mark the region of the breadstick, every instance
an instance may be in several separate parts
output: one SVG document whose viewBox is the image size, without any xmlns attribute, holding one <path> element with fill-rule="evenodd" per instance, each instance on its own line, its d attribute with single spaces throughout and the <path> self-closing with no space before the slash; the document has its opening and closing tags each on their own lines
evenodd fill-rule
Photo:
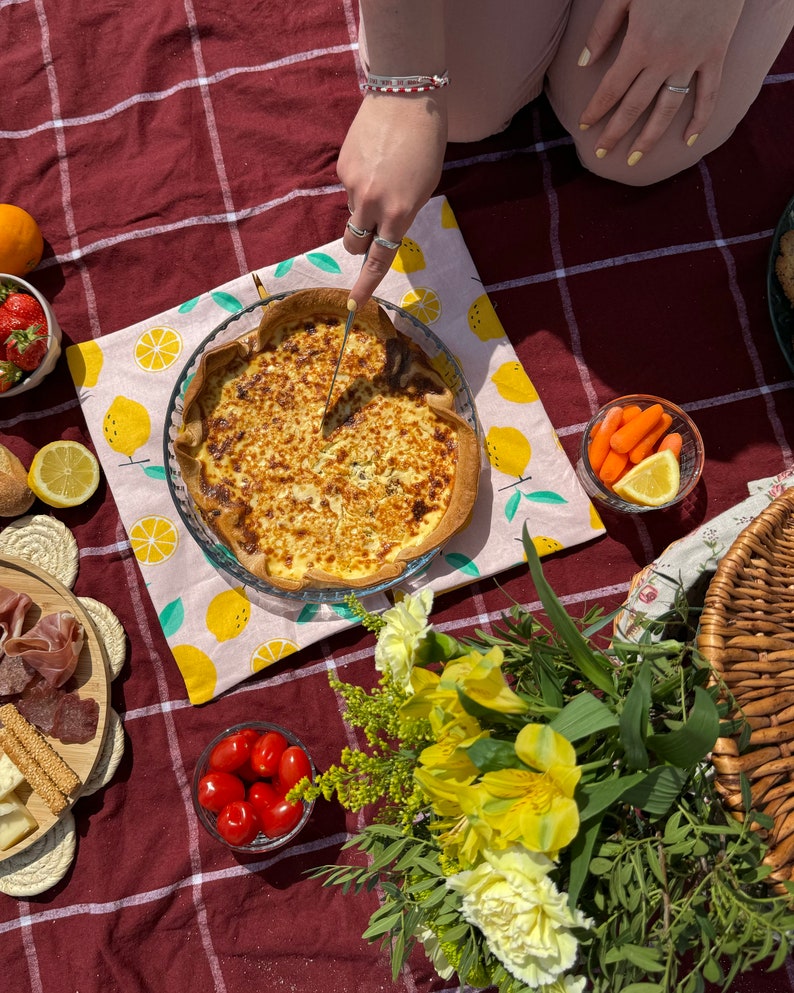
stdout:
<svg viewBox="0 0 794 993">
<path fill-rule="evenodd" d="M 47 805 L 54 814 L 59 814 L 67 805 L 67 799 L 43 769 L 39 766 L 19 740 L 8 728 L 4 727 L 0 731 L 0 745 L 11 760 L 19 769 L 32 789 L 43 798 Z"/>
<path fill-rule="evenodd" d="M 48 776 L 60 792 L 67 796 L 73 793 L 80 785 L 80 779 L 62 758 L 49 744 L 37 729 L 24 718 L 13 704 L 7 704 L 0 708 L 0 718 L 5 728 L 13 734 L 32 759 Z"/>
</svg>

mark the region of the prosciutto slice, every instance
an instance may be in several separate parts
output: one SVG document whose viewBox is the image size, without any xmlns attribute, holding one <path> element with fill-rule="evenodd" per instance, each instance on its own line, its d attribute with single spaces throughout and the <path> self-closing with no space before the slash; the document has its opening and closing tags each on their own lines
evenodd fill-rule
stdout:
<svg viewBox="0 0 794 993">
<path fill-rule="evenodd" d="M 68 610 L 42 616 L 24 635 L 7 638 L 5 645 L 6 655 L 21 658 L 34 669 L 53 687 L 61 687 L 74 672 L 84 641 L 84 626 Z"/>
<path fill-rule="evenodd" d="M 33 601 L 27 594 L 16 592 L 0 585 L 0 650 L 2 650 L 7 639 L 16 637 L 21 633 L 25 617 Z"/>
</svg>

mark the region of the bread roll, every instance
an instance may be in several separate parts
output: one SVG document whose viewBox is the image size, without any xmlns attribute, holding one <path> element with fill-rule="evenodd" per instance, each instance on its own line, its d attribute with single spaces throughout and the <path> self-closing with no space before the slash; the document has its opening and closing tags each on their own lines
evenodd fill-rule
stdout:
<svg viewBox="0 0 794 993">
<path fill-rule="evenodd" d="M 16 517 L 26 513 L 35 500 L 35 496 L 28 486 L 27 481 L 27 472 L 20 460 L 4 446 L 0 443 L 0 517 Z"/>
</svg>

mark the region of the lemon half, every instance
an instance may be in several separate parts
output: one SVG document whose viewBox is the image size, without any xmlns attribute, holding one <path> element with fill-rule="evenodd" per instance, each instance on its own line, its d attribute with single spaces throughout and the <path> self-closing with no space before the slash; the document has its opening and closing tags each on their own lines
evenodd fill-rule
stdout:
<svg viewBox="0 0 794 993">
<path fill-rule="evenodd" d="M 677 458 L 671 451 L 665 450 L 653 454 L 636 465 L 613 485 L 614 492 L 627 501 L 644 506 L 657 507 L 669 503 L 677 496 L 680 486 L 680 470 Z"/>
<path fill-rule="evenodd" d="M 79 442 L 64 440 L 58 440 L 45 445 L 34 455 L 28 475 L 28 485 L 37 497 L 50 506 L 64 508 L 77 506 L 88 500 L 96 490 L 100 479 L 100 471 L 98 461 L 91 451 Z"/>
</svg>

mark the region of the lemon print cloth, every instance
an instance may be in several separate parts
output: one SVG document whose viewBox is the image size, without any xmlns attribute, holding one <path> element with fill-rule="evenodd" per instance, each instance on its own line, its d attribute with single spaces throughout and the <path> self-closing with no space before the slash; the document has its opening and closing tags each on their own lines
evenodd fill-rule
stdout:
<svg viewBox="0 0 794 993">
<path fill-rule="evenodd" d="M 191 701 L 200 705 L 246 679 L 281 665 L 300 664 L 300 650 L 357 623 L 345 603 L 319 605 L 267 596 L 216 568 L 191 537 L 172 498 L 167 475 L 165 426 L 183 370 L 203 341 L 224 321 L 260 299 L 252 274 L 245 274 L 128 327 L 67 349 L 67 361 L 103 471 L 114 496 L 135 557 Z M 448 200 L 437 196 L 420 211 L 377 295 L 419 319 L 446 346 L 431 357 L 441 377 L 453 382 L 451 354 L 464 373 L 473 400 L 483 449 L 479 495 L 470 525 L 446 545 L 425 570 L 402 584 L 409 591 L 427 585 L 440 593 L 504 571 L 525 561 L 520 537 L 525 521 L 539 554 L 546 556 L 602 535 L 603 525 L 580 486 L 530 377 L 532 372 L 521 365 L 475 268 Z M 314 286 L 351 287 L 361 260 L 345 253 L 341 240 L 255 270 L 266 291 L 272 294 Z M 257 326 L 257 312 L 235 321 L 241 334 Z M 367 597 L 367 606 L 377 611 L 389 605 L 384 595 Z"/>
</svg>

